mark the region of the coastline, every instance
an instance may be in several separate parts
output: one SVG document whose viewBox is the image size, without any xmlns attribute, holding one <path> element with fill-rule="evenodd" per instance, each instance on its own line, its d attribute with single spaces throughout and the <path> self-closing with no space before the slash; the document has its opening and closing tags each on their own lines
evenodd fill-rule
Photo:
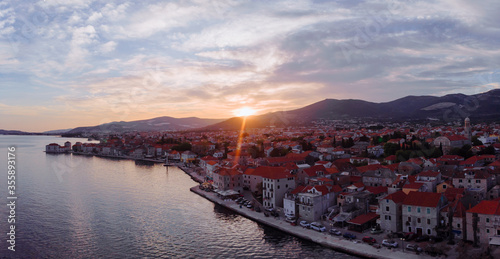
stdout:
<svg viewBox="0 0 500 259">
<path fill-rule="evenodd" d="M 258 223 L 274 228 L 293 236 L 316 243 L 323 246 L 348 254 L 365 258 L 392 258 L 396 259 L 407 258 L 427 258 L 426 256 L 413 254 L 391 249 L 391 250 L 384 247 L 376 248 L 365 244 L 361 242 L 357 243 L 331 235 L 326 232 L 319 232 L 309 229 L 304 229 L 299 226 L 294 226 L 282 220 L 271 217 L 265 217 L 263 213 L 256 212 L 245 207 L 241 208 L 233 201 L 224 201 L 217 197 L 215 193 L 211 192 L 206 192 L 200 189 L 199 186 L 194 186 L 189 190 L 214 203 L 224 207 L 238 214 Z M 199 183 L 201 182 L 200 178 L 187 168 L 178 167 L 195 181 Z"/>
</svg>

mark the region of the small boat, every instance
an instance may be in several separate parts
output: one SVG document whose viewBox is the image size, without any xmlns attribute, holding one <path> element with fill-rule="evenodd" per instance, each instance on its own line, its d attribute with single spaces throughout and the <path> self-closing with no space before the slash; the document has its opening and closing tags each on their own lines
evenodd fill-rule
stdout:
<svg viewBox="0 0 500 259">
<path fill-rule="evenodd" d="M 167 155 L 165 162 L 163 166 L 171 166 L 174 164 L 170 163 L 169 162 L 168 157 Z"/>
</svg>

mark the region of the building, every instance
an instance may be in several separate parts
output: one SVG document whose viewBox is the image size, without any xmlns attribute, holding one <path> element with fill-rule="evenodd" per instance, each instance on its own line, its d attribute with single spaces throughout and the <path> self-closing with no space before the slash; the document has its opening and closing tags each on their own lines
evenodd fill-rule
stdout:
<svg viewBox="0 0 500 259">
<path fill-rule="evenodd" d="M 390 194 L 383 198 L 379 200 L 379 208 L 380 222 L 379 224 L 381 228 L 386 231 L 398 232 L 402 231 L 402 205 L 407 195 L 401 191 L 397 191 L 397 192 Z"/>
<path fill-rule="evenodd" d="M 316 221 L 320 220 L 323 214 L 327 213 L 329 207 L 335 205 L 335 194 L 332 189 L 333 186 L 329 185 L 316 185 L 316 186 L 307 188 L 300 192 L 297 196 L 298 209 L 300 218 L 309 221 Z"/>
<path fill-rule="evenodd" d="M 283 167 L 267 167 L 265 175 L 262 176 L 263 184 L 263 203 L 264 207 L 268 208 L 272 208 L 283 207 L 283 199 L 286 192 L 290 189 L 295 189 L 295 177 L 290 174 L 289 170 Z"/>
<path fill-rule="evenodd" d="M 477 242 L 480 244 L 487 244 L 500 245 L 500 201 L 496 200 L 483 200 L 477 205 L 470 209 L 466 211 L 466 225 L 467 223 L 466 231 L 467 241 L 474 241 L 474 235 L 478 236 L 477 237 Z M 477 231 L 475 234 L 474 227 L 475 215 L 477 215 Z"/>
<path fill-rule="evenodd" d="M 242 191 L 242 185 L 241 183 L 242 179 L 242 175 L 239 171 L 232 169 L 220 168 L 222 169 L 216 170 L 213 174 L 213 185 L 219 190 L 232 190 L 240 192 Z"/>
<path fill-rule="evenodd" d="M 444 195 L 440 193 L 418 192 L 411 191 L 407 196 L 403 202 L 402 211 L 403 231 L 408 232 L 414 232 L 420 235 L 426 234 L 429 235 L 436 235 L 436 228 L 440 221 L 440 212 L 447 204 L 447 200 Z"/>
<path fill-rule="evenodd" d="M 197 154 L 193 152 L 188 150 L 183 152 L 182 153 L 180 158 L 182 162 L 186 163 L 190 163 L 196 160 Z"/>
<path fill-rule="evenodd" d="M 494 176 L 492 176 L 488 173 L 484 171 L 470 170 L 458 172 L 453 176 L 453 186 L 456 188 L 464 188 L 471 193 L 475 193 L 475 199 L 479 201 L 485 199 L 488 192 L 494 185 Z"/>
</svg>

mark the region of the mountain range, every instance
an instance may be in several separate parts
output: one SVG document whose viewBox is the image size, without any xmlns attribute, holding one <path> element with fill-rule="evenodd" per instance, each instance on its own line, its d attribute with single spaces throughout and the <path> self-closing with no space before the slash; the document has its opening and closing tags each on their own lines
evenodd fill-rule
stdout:
<svg viewBox="0 0 500 259">
<path fill-rule="evenodd" d="M 182 118 L 176 118 L 165 116 L 151 119 L 126 122 L 124 121 L 107 123 L 96 126 L 82 127 L 75 128 L 64 133 L 66 135 L 77 135 L 83 133 L 110 133 L 114 132 L 119 133 L 131 131 L 163 131 L 186 130 L 201 128 L 223 121 L 225 119 L 203 119 L 194 117 Z"/>
<path fill-rule="evenodd" d="M 381 103 L 375 103 L 361 100 L 349 99 L 342 100 L 328 99 L 294 110 L 247 117 L 246 122 L 246 128 L 259 128 L 269 126 L 283 126 L 302 125 L 321 120 L 347 120 L 351 119 L 386 122 L 409 121 L 419 122 L 432 121 L 443 123 L 462 121 L 468 116 L 473 122 L 486 121 L 500 121 L 500 88 L 483 93 L 474 95 L 452 94 L 440 97 L 432 96 L 409 96 L 392 101 Z M 222 122 L 206 127 L 206 129 L 239 129 L 244 118 L 234 117 Z"/>
<path fill-rule="evenodd" d="M 288 111 L 276 112 L 246 117 L 246 128 L 259 128 L 271 126 L 283 126 L 306 125 L 315 121 L 330 120 L 357 120 L 377 122 L 400 122 L 404 121 L 423 122 L 431 121 L 443 124 L 448 122 L 461 121 L 466 117 L 470 118 L 472 122 L 479 122 L 500 121 L 500 89 L 495 89 L 487 92 L 473 95 L 455 94 L 446 95 L 441 97 L 431 96 L 408 96 L 389 102 L 377 103 L 353 99 L 326 99 L 298 109 Z M 243 121 L 243 117 L 235 117 L 228 119 L 205 119 L 193 117 L 185 118 L 176 118 L 166 116 L 145 120 L 112 122 L 96 126 L 80 127 L 69 130 L 59 130 L 44 132 L 44 134 L 52 134 L 63 133 L 69 136 L 74 136 L 84 133 L 102 133 L 136 131 L 164 131 L 201 129 L 206 130 L 229 130 L 240 129 Z M 25 132 L 0 130 L 0 134 L 34 134 Z"/>
</svg>

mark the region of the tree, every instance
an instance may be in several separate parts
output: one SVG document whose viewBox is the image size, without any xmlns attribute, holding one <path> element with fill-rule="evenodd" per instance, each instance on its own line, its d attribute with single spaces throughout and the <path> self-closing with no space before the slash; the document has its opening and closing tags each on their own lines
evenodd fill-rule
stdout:
<svg viewBox="0 0 500 259">
<path fill-rule="evenodd" d="M 391 155 L 395 155 L 396 153 L 396 151 L 400 150 L 400 146 L 398 144 L 392 143 L 386 143 L 384 146 L 384 154 L 386 157 Z"/>
<path fill-rule="evenodd" d="M 475 146 L 479 146 L 484 144 L 479 140 L 477 136 L 473 136 L 471 139 L 472 145 Z"/>
<path fill-rule="evenodd" d="M 191 144 L 187 142 L 183 142 L 183 143 L 177 145 L 173 147 L 172 146 L 172 150 L 175 150 L 181 152 L 189 150 L 191 150 L 192 146 Z"/>
</svg>

